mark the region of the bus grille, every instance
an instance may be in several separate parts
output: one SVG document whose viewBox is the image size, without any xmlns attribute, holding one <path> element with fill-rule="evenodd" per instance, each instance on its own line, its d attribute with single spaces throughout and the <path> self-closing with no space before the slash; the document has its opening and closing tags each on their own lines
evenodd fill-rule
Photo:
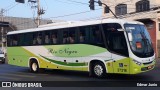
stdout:
<svg viewBox="0 0 160 90">
<path fill-rule="evenodd" d="M 150 62 L 144 63 L 142 64 L 146 65 L 151 64 L 153 61 Z"/>
</svg>

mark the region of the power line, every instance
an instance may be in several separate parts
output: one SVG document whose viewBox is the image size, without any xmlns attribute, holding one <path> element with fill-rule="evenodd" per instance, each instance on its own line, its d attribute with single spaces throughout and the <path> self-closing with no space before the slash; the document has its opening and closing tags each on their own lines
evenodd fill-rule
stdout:
<svg viewBox="0 0 160 90">
<path fill-rule="evenodd" d="M 92 12 L 94 11 L 88 10 L 90 11 L 85 11 L 77 13 L 75 13 L 64 15 L 52 17 L 49 18 L 56 18 L 63 17 L 76 15 L 81 14 Z M 95 9 L 95 10 L 99 10 L 103 8 L 97 8 L 99 9 Z"/>
<path fill-rule="evenodd" d="M 6 7 L 6 9 L 11 7 L 11 6 L 15 5 L 15 2 L 13 2 L 13 3 Z"/>
<path fill-rule="evenodd" d="M 17 2 L 15 5 L 9 8 L 4 10 L 4 12 L 11 10 L 13 8 L 19 4 Z"/>
<path fill-rule="evenodd" d="M 90 5 L 87 3 L 85 3 L 72 0 L 67 0 L 67 1 L 80 4 L 86 5 Z"/>
<path fill-rule="evenodd" d="M 89 3 L 85 3 L 72 0 L 68 0 L 66 1 L 79 4 L 84 5 L 89 5 Z M 60 0 L 55 0 L 58 1 L 63 2 Z M 96 5 L 94 6 L 98 6 L 100 5 Z M 63 3 L 65 3 L 64 1 Z M 70 4 L 71 4 L 72 3 L 70 3 Z"/>
</svg>

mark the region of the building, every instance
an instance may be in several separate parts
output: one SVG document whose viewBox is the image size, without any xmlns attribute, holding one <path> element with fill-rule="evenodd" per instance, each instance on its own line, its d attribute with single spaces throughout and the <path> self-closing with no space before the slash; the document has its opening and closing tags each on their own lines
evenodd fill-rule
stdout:
<svg viewBox="0 0 160 90">
<path fill-rule="evenodd" d="M 156 57 L 160 57 L 160 0 L 102 0 L 103 3 L 107 4 L 110 8 L 117 16 L 119 18 L 131 20 L 136 20 L 144 23 L 146 26 L 151 37 L 153 45 L 156 55 Z M 103 17 L 106 18 L 113 18 L 113 17 L 112 13 L 107 13 L 103 12 Z M 104 12 L 105 8 L 105 6 L 103 9 Z"/>
<path fill-rule="evenodd" d="M 9 22 L 11 25 L 16 27 L 16 30 L 20 30 L 32 28 L 36 28 L 37 26 L 35 22 L 32 18 L 28 18 L 16 17 L 4 17 L 4 21 L 7 22 Z M 41 21 L 40 23 L 41 25 L 46 24 L 52 21 L 50 20 L 44 20 L 46 19 L 42 20 Z"/>
<path fill-rule="evenodd" d="M 4 27 L 3 30 L 4 28 L 3 33 L 3 41 L 2 38 L 2 32 L 0 29 L 0 48 L 2 45 L 2 40 L 4 44 L 5 47 L 6 45 L 6 36 L 7 32 L 17 30 L 22 30 L 32 28 L 36 28 L 37 26 L 33 19 L 32 18 L 28 18 L 16 17 L 10 17 L 6 16 L 8 17 L 4 17 L 3 21 L 5 22 L 9 22 L 9 27 Z M 61 22 L 58 20 L 53 20 L 55 21 L 49 20 L 47 20 L 43 19 L 42 21 L 41 19 L 40 25 L 42 25 L 55 22 Z M 0 18 L 0 21 L 2 21 L 2 18 Z"/>
</svg>

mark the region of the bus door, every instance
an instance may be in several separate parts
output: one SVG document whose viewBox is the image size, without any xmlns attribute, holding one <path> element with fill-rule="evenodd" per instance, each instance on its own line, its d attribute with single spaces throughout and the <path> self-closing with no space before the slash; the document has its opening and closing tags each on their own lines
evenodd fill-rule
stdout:
<svg viewBox="0 0 160 90">
<path fill-rule="evenodd" d="M 110 32 L 108 36 L 108 47 L 110 51 L 112 54 L 112 58 L 113 62 L 112 60 L 113 68 L 113 72 L 116 73 L 127 73 L 125 74 L 129 73 L 129 60 L 131 60 L 127 57 L 129 56 L 128 54 L 128 50 L 125 37 L 124 34 L 124 32 L 122 31 L 117 31 L 115 32 Z"/>
</svg>

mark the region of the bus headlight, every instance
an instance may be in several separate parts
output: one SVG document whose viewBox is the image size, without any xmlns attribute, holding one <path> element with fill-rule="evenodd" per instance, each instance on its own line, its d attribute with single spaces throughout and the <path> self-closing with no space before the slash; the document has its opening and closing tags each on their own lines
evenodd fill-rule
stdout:
<svg viewBox="0 0 160 90">
<path fill-rule="evenodd" d="M 140 66 L 142 63 L 133 59 L 133 60 L 136 64 Z"/>
</svg>

